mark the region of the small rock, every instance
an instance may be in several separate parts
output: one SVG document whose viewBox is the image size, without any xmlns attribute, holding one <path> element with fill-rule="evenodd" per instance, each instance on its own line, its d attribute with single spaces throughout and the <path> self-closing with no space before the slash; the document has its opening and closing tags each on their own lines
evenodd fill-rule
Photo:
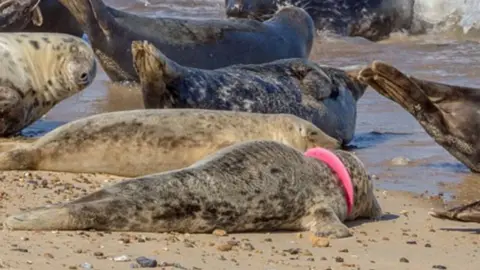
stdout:
<svg viewBox="0 0 480 270">
<path fill-rule="evenodd" d="M 409 240 L 411 241 L 407 241 L 406 243 L 411 245 L 415 245 L 418 243 L 414 240 Z"/>
<path fill-rule="evenodd" d="M 342 249 L 337 252 L 343 253 L 347 253 L 350 251 L 347 249 Z"/>
<path fill-rule="evenodd" d="M 313 261 L 311 262 L 315 261 L 314 258 L 310 257 L 306 259 L 308 260 L 306 261 Z"/>
<path fill-rule="evenodd" d="M 428 244 L 425 244 L 426 249 L 427 248 L 431 248 L 432 247 L 431 244 L 427 243 Z"/>
<path fill-rule="evenodd" d="M 255 250 L 255 249 L 251 243 L 247 242 L 242 242 L 240 246 L 242 249 L 247 251 L 251 251 Z"/>
<path fill-rule="evenodd" d="M 433 267 L 431 268 L 436 269 L 447 269 L 447 267 L 442 265 L 433 265 Z"/>
<path fill-rule="evenodd" d="M 99 257 L 104 256 L 104 253 L 99 251 L 95 252 L 94 251 L 93 255 Z"/>
<path fill-rule="evenodd" d="M 113 258 L 114 261 L 119 262 L 126 262 L 131 260 L 128 255 L 119 255 L 121 256 L 117 256 Z"/>
<path fill-rule="evenodd" d="M 20 248 L 14 248 L 10 250 L 13 251 L 17 251 L 25 253 L 29 252 L 28 251 L 28 249 Z"/>
<path fill-rule="evenodd" d="M 228 234 L 225 230 L 217 229 L 215 229 L 212 233 L 213 235 L 218 236 L 227 236 Z"/>
<path fill-rule="evenodd" d="M 337 256 L 336 258 L 335 256 L 335 261 L 339 263 L 343 263 L 344 261 L 345 260 L 341 257 Z"/>
<path fill-rule="evenodd" d="M 402 157 L 396 157 L 391 160 L 391 165 L 398 166 L 405 166 L 409 164 L 410 160 L 408 158 Z"/>
<path fill-rule="evenodd" d="M 232 250 L 233 246 L 227 243 L 222 243 L 218 245 L 217 246 L 217 250 L 221 251 L 223 252 Z"/>
<path fill-rule="evenodd" d="M 296 236 L 298 239 L 302 239 L 303 238 L 303 234 L 301 233 L 297 233 Z"/>
<path fill-rule="evenodd" d="M 321 257 L 320 260 L 325 261 L 328 259 L 325 257 Z"/>
<path fill-rule="evenodd" d="M 73 270 L 79 269 L 78 268 L 78 267 L 73 265 L 71 266 L 69 266 L 68 269 Z"/>
<path fill-rule="evenodd" d="M 264 241 L 267 242 L 272 242 L 272 239 L 270 238 L 265 238 Z"/>
<path fill-rule="evenodd" d="M 49 259 L 53 259 L 55 257 L 50 253 L 46 253 L 45 252 L 44 257 Z"/>
<path fill-rule="evenodd" d="M 328 238 L 313 236 L 311 236 L 310 239 L 313 248 L 314 247 L 328 247 L 330 243 Z"/>
<path fill-rule="evenodd" d="M 313 254 L 307 249 L 305 250 L 303 250 L 302 254 L 305 256 L 313 256 Z"/>
<path fill-rule="evenodd" d="M 93 265 L 87 262 L 83 263 L 80 265 L 81 268 L 86 269 L 93 269 Z"/>
<path fill-rule="evenodd" d="M 295 255 L 299 253 L 300 253 L 300 248 L 289 248 L 291 249 L 283 250 L 283 251 L 290 254 L 291 255 Z"/>
<path fill-rule="evenodd" d="M 142 267 L 147 268 L 152 268 L 157 267 L 158 262 L 154 259 L 150 259 L 142 256 L 137 258 L 136 259 L 137 263 Z"/>
<path fill-rule="evenodd" d="M 21 237 L 20 239 L 23 241 L 27 241 L 30 239 L 27 237 Z"/>
<path fill-rule="evenodd" d="M 409 260 L 407 258 L 403 257 L 402 258 L 401 257 L 399 261 L 403 263 L 409 263 Z"/>
<path fill-rule="evenodd" d="M 228 260 L 222 255 L 221 255 L 217 257 L 219 258 L 218 259 L 222 261 Z"/>
</svg>

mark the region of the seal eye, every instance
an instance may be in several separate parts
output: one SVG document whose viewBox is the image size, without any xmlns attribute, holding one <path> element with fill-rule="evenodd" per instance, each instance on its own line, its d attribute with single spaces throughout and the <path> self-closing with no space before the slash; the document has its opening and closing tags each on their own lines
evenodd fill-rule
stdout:
<svg viewBox="0 0 480 270">
<path fill-rule="evenodd" d="M 88 74 L 85 72 L 84 72 L 80 74 L 79 78 L 81 83 L 88 83 Z"/>
</svg>

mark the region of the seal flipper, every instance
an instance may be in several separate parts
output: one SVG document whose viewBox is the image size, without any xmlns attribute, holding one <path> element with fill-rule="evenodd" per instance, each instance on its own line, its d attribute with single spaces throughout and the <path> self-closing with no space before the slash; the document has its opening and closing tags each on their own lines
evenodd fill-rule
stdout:
<svg viewBox="0 0 480 270">
<path fill-rule="evenodd" d="M 352 234 L 347 226 L 341 222 L 339 218 L 331 208 L 320 207 L 312 211 L 311 215 L 305 218 L 305 222 L 304 223 L 307 228 L 318 237 L 343 238 L 351 236 Z"/>
<path fill-rule="evenodd" d="M 478 115 L 465 103 L 470 102 L 475 106 L 480 101 L 480 97 L 475 95 L 475 91 L 469 88 L 447 85 L 414 78 L 406 75 L 390 65 L 376 61 L 370 66 L 359 73 L 359 79 L 367 83 L 379 93 L 397 103 L 410 113 L 433 139 L 450 153 L 474 172 L 480 172 L 480 159 L 479 142 L 476 131 L 480 120 L 474 119 Z M 464 110 L 471 110 L 470 112 Z"/>
<path fill-rule="evenodd" d="M 452 208 L 448 210 L 433 210 L 428 213 L 431 216 L 435 217 L 435 218 L 452 220 L 464 222 L 473 222 L 480 223 L 480 201 L 477 201 L 470 204 L 462 206 Z"/>
<path fill-rule="evenodd" d="M 167 57 L 152 44 L 147 41 L 132 41 L 132 52 L 134 67 L 139 77 L 142 89 L 145 108 L 170 108 L 175 105 L 178 94 L 174 89 L 169 89 L 167 85 L 169 82 L 181 76 L 183 72 L 183 67 Z"/>
</svg>

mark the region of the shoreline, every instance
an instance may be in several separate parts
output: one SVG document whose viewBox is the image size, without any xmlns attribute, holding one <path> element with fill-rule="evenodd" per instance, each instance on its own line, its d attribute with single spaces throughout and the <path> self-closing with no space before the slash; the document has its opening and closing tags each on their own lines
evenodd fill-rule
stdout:
<svg viewBox="0 0 480 270">
<path fill-rule="evenodd" d="M 224 236 L 208 234 L 146 233 L 79 231 L 1 231 L 0 268 L 9 269 L 94 269 L 130 268 L 137 257 L 143 256 L 156 259 L 159 265 L 164 265 L 164 269 L 355 269 L 475 269 L 480 239 L 480 225 L 472 223 L 460 223 L 432 218 L 426 213 L 433 207 L 442 207 L 443 201 L 437 195 L 433 197 L 401 191 L 377 190 L 376 194 L 384 212 L 383 218 L 379 221 L 360 220 L 347 223 L 353 233 L 352 237 L 341 239 L 330 239 L 328 247 L 313 247 L 308 232 L 235 233 Z M 6 216 L 27 209 L 78 197 L 123 178 L 98 174 L 79 174 L 36 171 L 6 171 L 0 173 L 0 218 L 2 223 Z M 127 255 L 130 261 L 118 262 L 111 258 Z"/>
</svg>

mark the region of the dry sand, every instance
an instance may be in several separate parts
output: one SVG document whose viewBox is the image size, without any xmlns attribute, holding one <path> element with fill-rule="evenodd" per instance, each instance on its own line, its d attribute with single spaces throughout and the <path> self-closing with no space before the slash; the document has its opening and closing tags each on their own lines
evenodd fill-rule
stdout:
<svg viewBox="0 0 480 270">
<path fill-rule="evenodd" d="M 135 259 L 142 256 L 158 260 L 157 268 L 168 269 L 344 269 L 479 269 L 478 253 L 480 237 L 478 224 L 458 223 L 430 218 L 426 213 L 434 204 L 438 205 L 440 200 L 407 193 L 378 190 L 377 195 L 385 213 L 383 220 L 376 222 L 356 222 L 349 224 L 355 236 L 344 239 L 330 240 L 328 247 L 312 247 L 308 232 L 229 234 L 225 236 L 205 235 L 138 233 L 129 233 L 82 231 L 59 232 L 55 231 L 36 232 L 16 231 L 0 231 L 0 268 L 9 269 L 90 269 L 129 269 L 137 265 Z M 121 178 L 102 175 L 41 172 L 21 172 L 11 171 L 0 173 L 0 219 L 25 209 L 76 198 Z M 111 258 L 126 255 L 130 261 L 115 261 Z"/>
</svg>

